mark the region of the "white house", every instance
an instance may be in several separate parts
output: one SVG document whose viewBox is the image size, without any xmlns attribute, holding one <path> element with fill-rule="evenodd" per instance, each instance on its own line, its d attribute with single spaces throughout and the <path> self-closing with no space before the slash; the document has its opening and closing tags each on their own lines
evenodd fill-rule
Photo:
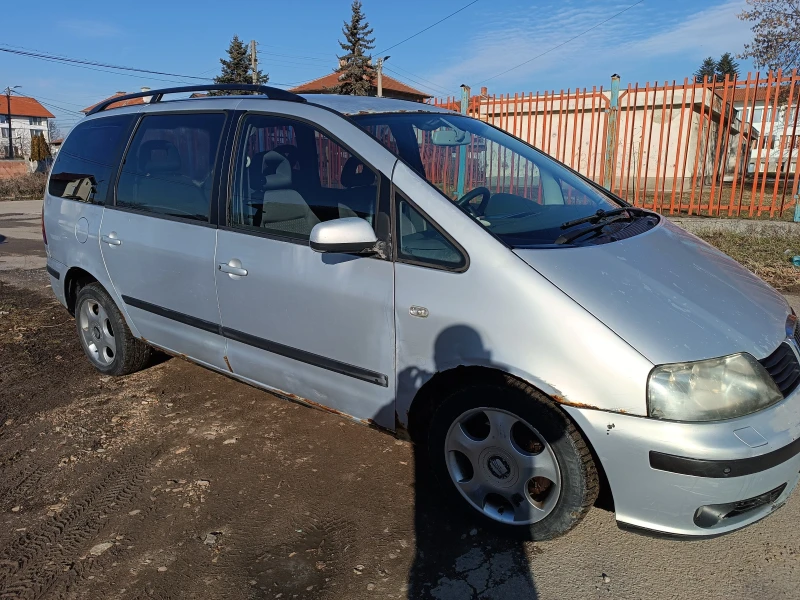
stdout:
<svg viewBox="0 0 800 600">
<path fill-rule="evenodd" d="M 0 158 L 7 158 L 9 153 L 9 136 L 8 115 L 11 114 L 11 136 L 13 143 L 15 158 L 27 158 L 30 154 L 30 142 L 33 134 L 43 134 L 49 144 L 48 120 L 56 117 L 34 98 L 11 95 L 10 100 L 10 112 L 7 95 L 0 95 Z"/>
<path fill-rule="evenodd" d="M 781 88 L 775 84 L 748 89 L 744 88 L 736 89 L 733 96 L 733 104 L 738 116 L 746 123 L 751 123 L 752 128 L 758 133 L 759 142 L 753 145 L 749 156 L 748 173 L 758 172 L 772 174 L 777 172 L 794 174 L 796 169 L 797 150 L 800 145 L 800 121 L 797 109 L 797 91 L 790 107 L 788 105 L 788 86 L 784 92 L 784 98 L 780 94 Z"/>
</svg>

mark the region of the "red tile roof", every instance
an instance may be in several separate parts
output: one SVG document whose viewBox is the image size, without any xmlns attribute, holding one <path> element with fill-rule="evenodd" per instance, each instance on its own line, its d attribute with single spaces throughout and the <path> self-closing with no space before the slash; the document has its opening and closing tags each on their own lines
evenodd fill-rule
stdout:
<svg viewBox="0 0 800 600">
<path fill-rule="evenodd" d="M 330 93 L 330 89 L 339 84 L 339 72 L 334 72 L 327 75 L 288 90 L 294 93 Z M 382 78 L 382 85 L 385 92 L 394 92 L 399 94 L 418 97 L 421 101 L 432 96 L 409 86 L 389 76 L 384 74 Z"/>
<path fill-rule="evenodd" d="M 11 112 L 12 116 L 42 117 L 45 118 L 54 118 L 56 117 L 34 98 L 16 96 L 12 95 L 10 99 L 11 101 Z M 4 95 L 0 95 L 0 114 L 4 115 L 8 115 L 8 98 Z"/>
<path fill-rule="evenodd" d="M 106 109 L 119 108 L 125 106 L 137 105 L 144 104 L 144 98 L 138 97 L 109 105 Z M 126 95 L 131 92 L 119 91 L 109 97 L 81 110 L 82 113 L 87 113 L 100 103 L 113 98 Z"/>
</svg>

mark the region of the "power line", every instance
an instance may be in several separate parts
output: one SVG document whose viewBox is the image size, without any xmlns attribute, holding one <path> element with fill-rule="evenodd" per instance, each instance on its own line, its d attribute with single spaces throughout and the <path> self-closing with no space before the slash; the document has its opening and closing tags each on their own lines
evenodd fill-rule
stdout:
<svg viewBox="0 0 800 600">
<path fill-rule="evenodd" d="M 419 80 L 423 82 L 426 82 L 431 85 L 425 85 L 418 82 L 418 85 L 420 85 L 438 93 L 453 94 L 453 91 L 443 87 L 414 73 L 402 68 L 395 64 L 390 67 L 384 67 L 384 68 L 393 72 L 397 69 L 407 74 L 405 77 L 414 81 Z M 416 80 L 412 78 L 417 78 Z"/>
<path fill-rule="evenodd" d="M 59 61 L 42 58 L 41 60 L 72 67 L 85 69 L 93 71 L 115 75 L 135 78 L 140 80 L 145 79 L 149 81 L 162 81 L 172 83 L 188 84 L 186 83 L 188 82 L 179 80 L 162 78 L 150 76 L 151 77 L 146 77 L 129 73 L 122 73 L 78 64 L 66 63 Z"/>
<path fill-rule="evenodd" d="M 67 63 L 98 67 L 102 68 L 135 72 L 173 77 L 180 77 L 186 79 L 194 79 L 207 80 L 207 78 L 144 69 L 117 65 L 82 59 L 72 58 L 32 51 L 15 49 L 7 47 L 0 47 L 0 52 L 3 52 L 36 58 L 53 61 Z"/>
<path fill-rule="evenodd" d="M 129 73 L 112 71 L 107 69 L 115 69 L 128 70 L 146 74 L 164 74 L 170 76 L 180 77 L 186 79 L 193 79 L 208 82 L 212 82 L 214 78 L 166 73 L 130 67 L 117 66 L 80 59 L 73 59 L 56 55 L 51 55 L 39 52 L 29 51 L 19 51 L 8 48 L 0 47 L 0 51 L 54 63 L 108 74 L 131 77 L 138 79 L 142 79 L 172 83 L 187 84 L 185 80 L 167 79 L 162 77 L 144 76 Z M 268 82 L 274 85 L 294 85 L 291 83 Z M 100 65 L 105 68 L 99 68 L 94 65 Z"/>
<path fill-rule="evenodd" d="M 473 1 L 427 27 L 419 31 L 397 43 L 381 51 L 376 53 L 380 55 L 391 49 L 392 49 L 408 41 L 441 23 L 459 13 L 478 2 L 480 0 L 473 0 Z"/>
<path fill-rule="evenodd" d="M 46 106 L 48 106 L 64 112 L 71 113 L 77 116 L 85 116 L 81 112 L 70 109 L 67 109 L 63 107 L 45 102 L 31 96 L 22 93 L 15 90 L 11 90 L 13 94 L 32 99 Z"/>
<path fill-rule="evenodd" d="M 485 83 L 510 72 L 548 54 L 553 51 L 569 43 L 619 16 L 645 1 L 643 0 L 638 0 L 638 1 L 617 13 L 567 40 L 531 58 L 508 69 L 479 82 L 478 85 Z"/>
<path fill-rule="evenodd" d="M 417 80 L 410 76 L 402 74 L 389 67 L 384 65 L 384 70 L 390 71 L 395 77 L 397 79 L 404 83 L 408 83 L 403 80 L 410 80 L 415 85 L 433 92 L 434 97 L 442 94 L 451 95 L 459 95 L 442 88 L 440 89 L 436 89 Z"/>
<path fill-rule="evenodd" d="M 307 60 L 312 61 L 325 62 L 330 61 L 330 58 L 327 59 L 304 56 L 270 52 L 266 51 L 262 51 L 259 53 L 275 56 L 290 58 L 294 60 Z"/>
</svg>

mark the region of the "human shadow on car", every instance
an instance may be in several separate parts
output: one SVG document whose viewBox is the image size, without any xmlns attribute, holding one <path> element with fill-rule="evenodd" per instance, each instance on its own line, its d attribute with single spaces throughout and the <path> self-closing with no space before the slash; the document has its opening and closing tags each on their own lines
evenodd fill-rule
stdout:
<svg viewBox="0 0 800 600">
<path fill-rule="evenodd" d="M 481 526 L 477 513 L 473 517 L 466 511 L 460 511 L 445 500 L 440 485 L 431 471 L 426 438 L 427 428 L 423 425 L 411 433 L 414 440 L 414 481 L 415 497 L 414 524 L 416 544 L 414 560 L 408 574 L 408 600 L 451 599 L 536 598 L 537 594 L 528 557 L 534 546 L 527 548 L 525 542 L 500 535 Z M 490 363 L 491 353 L 484 345 L 478 332 L 466 325 L 456 325 L 441 331 L 434 345 L 434 360 L 437 371 L 446 369 L 453 355 L 467 356 L 486 364 Z M 412 366 L 400 373 L 397 389 L 406 391 L 418 389 L 431 378 L 431 373 Z"/>
</svg>

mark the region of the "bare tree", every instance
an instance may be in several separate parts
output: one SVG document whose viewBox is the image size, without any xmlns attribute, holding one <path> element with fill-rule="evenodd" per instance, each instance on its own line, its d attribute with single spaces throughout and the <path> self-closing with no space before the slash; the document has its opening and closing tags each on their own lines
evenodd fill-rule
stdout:
<svg viewBox="0 0 800 600">
<path fill-rule="evenodd" d="M 51 144 L 52 143 L 64 137 L 55 119 L 50 119 L 47 121 L 48 133 L 48 138 Z"/>
<path fill-rule="evenodd" d="M 745 45 L 745 49 L 739 58 L 752 58 L 758 67 L 765 67 L 771 70 L 783 69 L 788 70 L 800 67 L 800 3 L 796 0 L 746 0 L 748 7 L 738 15 L 739 19 L 752 23 L 751 29 L 754 35 L 752 43 Z"/>
</svg>

